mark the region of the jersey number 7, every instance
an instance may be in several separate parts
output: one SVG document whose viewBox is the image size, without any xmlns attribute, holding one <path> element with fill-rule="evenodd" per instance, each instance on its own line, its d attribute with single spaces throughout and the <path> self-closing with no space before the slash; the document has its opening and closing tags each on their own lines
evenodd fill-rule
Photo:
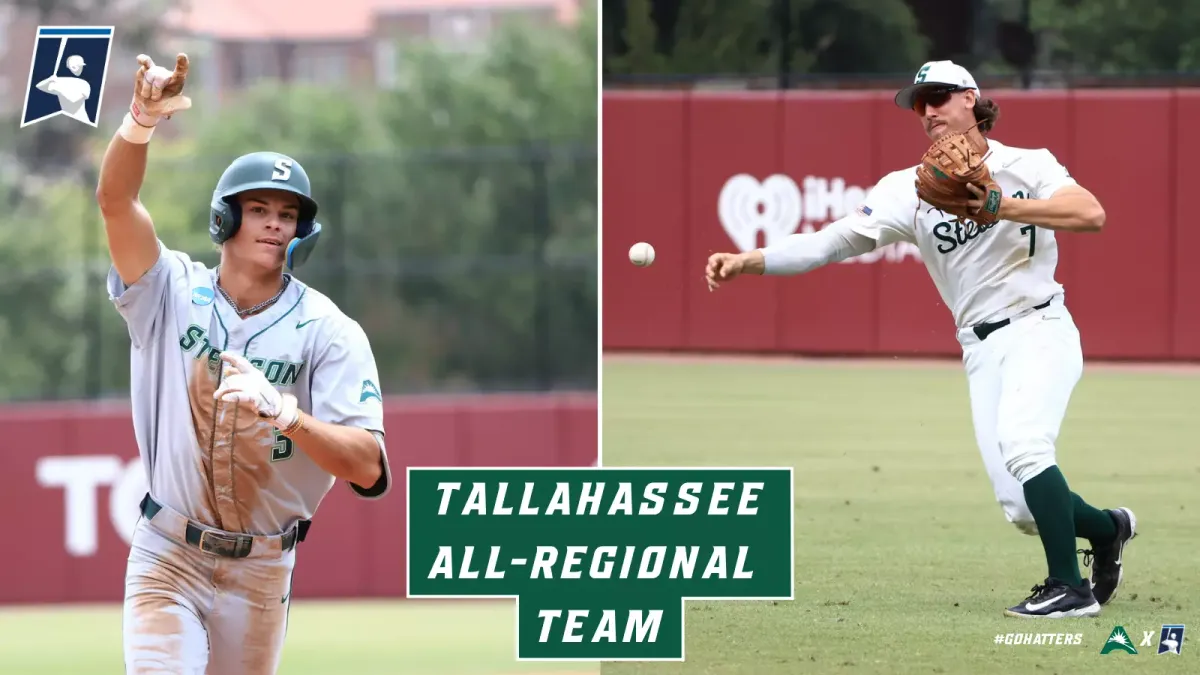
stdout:
<svg viewBox="0 0 1200 675">
<path fill-rule="evenodd" d="M 1029 234 L 1029 257 L 1031 258 L 1034 256 L 1036 244 L 1036 227 L 1032 225 L 1026 225 L 1020 229 L 1020 234 Z"/>
</svg>

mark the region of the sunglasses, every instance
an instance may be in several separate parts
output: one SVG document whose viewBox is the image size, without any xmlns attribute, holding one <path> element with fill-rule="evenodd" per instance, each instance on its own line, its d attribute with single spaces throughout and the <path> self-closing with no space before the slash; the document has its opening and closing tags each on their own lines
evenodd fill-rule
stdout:
<svg viewBox="0 0 1200 675">
<path fill-rule="evenodd" d="M 945 104 L 954 93 L 967 90 L 966 88 L 954 86 L 946 86 L 942 87 L 933 87 L 922 90 L 915 95 L 914 99 L 913 110 L 923 115 L 927 106 L 939 107 Z"/>
</svg>

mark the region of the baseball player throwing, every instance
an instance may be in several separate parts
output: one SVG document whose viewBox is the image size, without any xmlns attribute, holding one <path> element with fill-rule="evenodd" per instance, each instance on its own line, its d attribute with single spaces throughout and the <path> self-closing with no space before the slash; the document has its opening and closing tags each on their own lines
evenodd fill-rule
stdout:
<svg viewBox="0 0 1200 675">
<path fill-rule="evenodd" d="M 950 61 L 927 62 L 894 99 L 900 108 L 915 111 L 933 145 L 921 165 L 886 174 L 873 188 L 856 212 L 815 233 L 791 235 L 780 243 L 742 254 L 718 253 L 709 257 L 706 274 L 710 290 L 741 274 L 799 274 L 903 240 L 918 246 L 932 279 L 955 320 L 968 380 L 976 439 L 996 497 L 1009 521 L 1026 533 L 1040 536 L 1048 566 L 1048 578 L 1005 614 L 1018 617 L 1093 617 L 1114 597 L 1122 579 L 1122 550 L 1135 535 L 1136 519 L 1130 509 L 1097 510 L 1071 491 L 1056 463 L 1055 444 L 1072 392 L 1081 375 L 1083 363 L 1079 332 L 1064 302 L 1064 288 L 1054 279 L 1058 254 L 1056 231 L 1099 232 L 1106 214 L 1094 195 L 1078 184 L 1048 150 L 1010 147 L 988 137 L 1000 112 L 992 101 L 983 99 L 972 75 Z M 1083 562 L 1093 564 L 1091 580 L 1081 578 L 1075 537 L 1091 541 Z"/>
<path fill-rule="evenodd" d="M 287 273 L 309 255 L 321 231 L 307 173 L 297 161 L 280 153 L 258 152 L 237 158 L 223 173 L 212 196 L 209 233 L 222 252 L 219 266 L 213 270 L 160 242 L 149 215 L 137 197 L 145 172 L 148 142 L 160 121 L 192 105 L 182 93 L 188 70 L 187 56 L 179 55 L 173 72 L 140 56 L 131 108 L 104 154 L 97 192 L 112 260 L 107 289 L 131 336 L 132 405 L 135 433 L 149 486 L 128 558 L 123 621 L 127 673 L 274 673 L 279 665 L 286 629 L 296 551 L 322 498 L 339 479 L 364 498 L 381 498 L 391 486 L 376 365 L 365 332 L 324 296 Z"/>
</svg>

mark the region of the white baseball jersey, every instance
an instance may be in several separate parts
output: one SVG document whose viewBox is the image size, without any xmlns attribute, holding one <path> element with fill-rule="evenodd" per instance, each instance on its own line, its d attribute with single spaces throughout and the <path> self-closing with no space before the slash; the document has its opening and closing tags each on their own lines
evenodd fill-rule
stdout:
<svg viewBox="0 0 1200 675">
<path fill-rule="evenodd" d="M 939 293 L 959 328 L 1008 317 L 1011 308 L 1031 306 L 1045 301 L 1064 290 L 1055 279 L 1058 251 L 1054 231 L 1004 220 L 989 226 L 955 222 L 953 217 L 919 200 L 915 186 L 917 165 L 888 174 L 879 181 L 850 220 L 854 231 L 877 241 L 877 247 L 906 240 L 917 245 Z M 1076 183 L 1048 149 L 1017 149 L 990 139 L 987 165 L 1006 198 L 1046 199 L 1063 186 Z"/>
<path fill-rule="evenodd" d="M 264 312 L 242 319 L 217 290 L 215 271 L 160 243 L 160 259 L 142 278 L 126 289 L 114 267 L 108 274 L 109 295 L 127 325 L 131 340 L 131 386 L 134 429 L 150 490 L 156 500 L 197 521 L 228 531 L 267 535 L 285 532 L 299 519 L 310 519 L 336 479 L 258 416 L 251 405 L 219 402 L 213 398 L 221 373 L 219 353 L 227 349 L 245 355 L 280 392 L 296 395 L 300 409 L 325 422 L 354 426 L 383 433 L 383 413 L 377 368 L 367 336 L 357 322 L 344 315 L 331 300 L 293 277 L 281 298 Z M 367 492 L 372 486 L 350 486 L 362 497 L 380 497 L 392 481 L 384 454 L 383 491 Z"/>
</svg>

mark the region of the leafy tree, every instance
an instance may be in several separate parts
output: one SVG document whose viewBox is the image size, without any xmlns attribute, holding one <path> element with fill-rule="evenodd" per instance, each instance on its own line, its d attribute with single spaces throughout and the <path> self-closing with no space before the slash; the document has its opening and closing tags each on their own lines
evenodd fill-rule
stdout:
<svg viewBox="0 0 1200 675">
<path fill-rule="evenodd" d="M 1032 4 L 1031 26 L 1042 34 L 1050 65 L 1095 74 L 1111 74 L 1137 72 L 1168 72 L 1200 70 L 1200 4 L 1189 0 L 1159 0 L 1152 2 L 1137 0 L 1054 0 Z"/>
<path fill-rule="evenodd" d="M 397 260 L 414 271 L 396 279 L 394 289 L 415 316 L 429 348 L 442 350 L 446 358 L 433 361 L 430 376 L 456 379 L 472 371 L 485 381 L 502 382 L 513 372 L 529 372 L 540 382 L 570 373 L 571 378 L 594 378 L 596 344 L 595 221 L 596 49 L 594 13 L 573 33 L 553 34 L 523 25 L 506 26 L 486 55 L 450 55 L 416 47 L 404 54 L 406 89 L 383 96 L 379 111 L 392 137 L 397 156 L 356 179 L 380 197 L 378 206 L 391 216 L 389 236 L 368 238 L 374 254 Z M 435 274 L 419 272 L 440 256 L 452 264 Z M 396 316 L 390 335 L 401 335 L 409 320 Z M 425 139 L 419 146 L 408 139 Z"/>
<path fill-rule="evenodd" d="M 610 58 L 609 67 L 612 72 L 639 75 L 658 74 L 770 76 L 778 73 L 784 55 L 791 73 L 893 72 L 897 63 L 919 63 L 926 58 L 927 42 L 919 32 L 914 15 L 904 0 L 791 0 L 785 4 L 775 0 L 743 0 L 735 3 L 721 0 L 628 0 L 624 7 L 623 52 Z"/>
<path fill-rule="evenodd" d="M 212 265 L 219 257 L 207 234 L 208 206 L 216 179 L 234 156 L 261 148 L 294 154 L 310 170 L 324 228 L 318 251 L 297 275 L 329 295 L 368 330 L 388 391 L 596 385 L 596 20 L 593 9 L 576 28 L 517 24 L 504 26 L 482 54 L 451 54 L 417 46 L 399 60 L 408 77 L 403 89 L 379 94 L 337 87 L 294 86 L 260 87 L 210 117 L 188 117 L 186 138 L 156 137 L 141 195 L 164 242 Z M 54 398 L 102 393 L 124 395 L 128 387 L 128 336 L 103 287 L 108 261 L 100 218 L 94 204 L 95 170 L 102 142 L 71 179 L 41 181 L 0 213 L 0 332 L 11 366 L 0 371 L 0 398 Z"/>
<path fill-rule="evenodd" d="M 797 32 L 805 57 L 798 59 L 798 70 L 816 73 L 879 73 L 906 72 L 928 59 L 928 41 L 919 31 L 915 16 L 904 0 L 795 0 L 796 7 L 791 24 Z"/>
</svg>

